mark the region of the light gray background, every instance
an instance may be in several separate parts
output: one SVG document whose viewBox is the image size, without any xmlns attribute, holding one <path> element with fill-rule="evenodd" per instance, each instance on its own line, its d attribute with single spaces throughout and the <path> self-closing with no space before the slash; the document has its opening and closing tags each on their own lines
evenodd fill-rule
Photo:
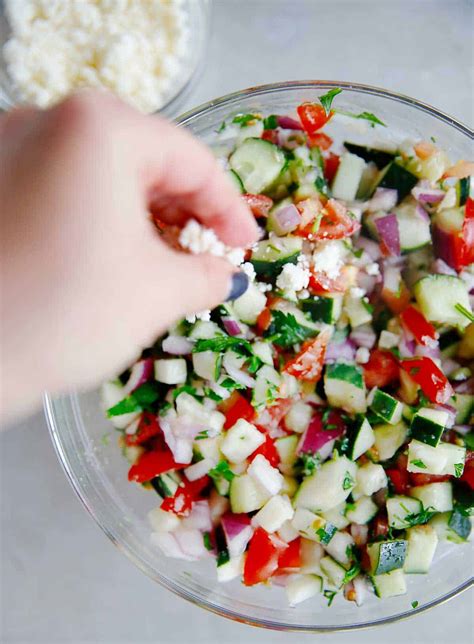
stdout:
<svg viewBox="0 0 474 644">
<path fill-rule="evenodd" d="M 110 543 L 84 511 L 69 486 L 54 455 L 42 414 L 38 414 L 0 437 L 1 461 L 1 642 L 113 642 L 208 643 L 233 644 L 245 639 L 248 643 L 308 642 L 320 639 L 332 643 L 350 643 L 455 642 L 461 644 L 471 642 L 473 632 L 472 593 L 468 593 L 433 611 L 400 624 L 369 631 L 320 637 L 272 633 L 232 623 L 194 607 L 156 585 L 135 568 Z M 471 124 L 473 120 L 472 33 L 473 4 L 468 0 L 355 0 L 351 1 L 287 0 L 215 0 L 208 62 L 203 76 L 186 107 L 250 85 L 282 80 L 319 78 L 364 82 L 415 96 Z"/>
</svg>

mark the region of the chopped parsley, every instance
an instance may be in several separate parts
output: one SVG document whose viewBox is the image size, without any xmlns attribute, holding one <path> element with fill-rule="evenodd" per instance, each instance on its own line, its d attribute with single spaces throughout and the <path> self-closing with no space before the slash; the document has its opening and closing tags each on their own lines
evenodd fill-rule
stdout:
<svg viewBox="0 0 474 644">
<path fill-rule="evenodd" d="M 465 445 L 469 450 L 473 450 L 474 452 L 474 432 L 470 432 L 463 437 Z"/>
<path fill-rule="evenodd" d="M 351 475 L 348 471 L 346 471 L 342 486 L 343 490 L 347 490 L 354 486 L 355 482 Z"/>
<path fill-rule="evenodd" d="M 213 549 L 213 545 L 211 540 L 211 536 L 209 532 L 205 532 L 203 535 L 203 540 L 204 546 L 208 551 L 212 551 Z"/>
<path fill-rule="evenodd" d="M 344 585 L 348 583 L 354 579 L 359 573 L 361 569 L 361 565 L 357 562 L 352 565 L 352 566 L 345 574 L 342 584 Z"/>
<path fill-rule="evenodd" d="M 228 481 L 232 481 L 235 476 L 234 472 L 230 469 L 229 464 L 226 460 L 222 460 L 217 464 L 215 468 L 211 469 L 207 474 L 215 481 L 222 479 L 224 479 Z"/>
<path fill-rule="evenodd" d="M 325 94 L 323 96 L 319 97 L 319 101 L 323 107 L 327 115 L 329 115 L 331 108 L 332 103 L 335 97 L 342 92 L 342 88 L 334 88 L 329 91 Z"/>
<path fill-rule="evenodd" d="M 239 127 L 247 127 L 255 121 L 261 120 L 261 117 L 258 115 L 248 113 L 250 114 L 238 114 L 233 118 L 232 123 L 241 125 Z"/>
<path fill-rule="evenodd" d="M 455 309 L 464 316 L 471 322 L 474 322 L 474 314 L 465 307 L 460 303 L 455 304 Z"/>
<path fill-rule="evenodd" d="M 334 599 L 337 594 L 337 591 L 324 590 L 323 592 L 323 596 L 328 600 L 328 607 L 331 606 L 332 603 Z"/>
<path fill-rule="evenodd" d="M 275 309 L 272 313 L 272 321 L 269 328 L 265 334 L 268 340 L 281 347 L 286 348 L 290 347 L 308 338 L 317 334 L 316 330 L 303 326 L 298 322 L 293 314 L 283 312 Z"/>
<path fill-rule="evenodd" d="M 418 513 L 412 513 L 405 516 L 401 520 L 409 526 L 407 527 L 412 527 L 418 525 L 427 523 L 436 513 L 432 508 L 429 507 L 425 509 Z"/>
<path fill-rule="evenodd" d="M 416 600 L 411 603 L 412 608 L 415 609 L 418 607 L 419 603 L 417 600 Z"/>
<path fill-rule="evenodd" d="M 172 395 L 174 401 L 180 394 L 185 393 L 187 393 L 197 399 L 201 398 L 200 397 L 197 393 L 196 389 L 193 387 L 189 385 L 183 385 L 173 390 Z"/>
<path fill-rule="evenodd" d="M 426 469 L 427 467 L 425 463 L 422 460 L 418 459 L 413 459 L 415 460 L 411 460 L 410 463 L 417 467 L 421 469 Z"/>
<path fill-rule="evenodd" d="M 131 394 L 107 410 L 107 416 L 112 417 L 144 410 L 149 410 L 151 405 L 159 398 L 159 393 L 157 387 L 152 383 L 144 383 Z"/>
<path fill-rule="evenodd" d="M 204 430 L 197 434 L 197 435 L 195 438 L 196 441 L 203 440 L 209 437 L 208 430 Z"/>
<path fill-rule="evenodd" d="M 263 123 L 263 125 L 265 130 L 269 130 L 276 129 L 278 125 L 278 119 L 277 115 L 269 115 L 268 117 L 264 118 Z"/>
<path fill-rule="evenodd" d="M 325 178 L 321 176 L 319 176 L 315 179 L 314 184 L 319 193 L 325 196 L 330 197 L 330 192 L 328 184 Z"/>
<path fill-rule="evenodd" d="M 314 453 L 309 452 L 305 452 L 300 455 L 295 464 L 295 468 L 300 471 L 303 476 L 309 476 L 315 472 L 318 467 L 320 463 L 320 459 L 319 455 Z"/>
<path fill-rule="evenodd" d="M 204 388 L 204 395 L 208 398 L 216 402 L 220 402 L 224 399 L 212 390 L 208 388 Z"/>
<path fill-rule="evenodd" d="M 246 387 L 240 383 L 239 383 L 228 377 L 223 380 L 223 381 L 219 383 L 220 386 L 228 390 L 233 391 L 237 389 L 246 389 Z"/>
<path fill-rule="evenodd" d="M 193 348 L 193 353 L 197 353 L 206 351 L 223 352 L 230 348 L 234 349 L 238 347 L 247 349 L 250 353 L 252 352 L 251 343 L 244 339 L 223 334 L 210 338 L 197 340 Z"/>
<path fill-rule="evenodd" d="M 219 133 L 223 132 L 226 128 L 226 121 L 224 120 L 221 124 L 219 128 L 218 128 L 216 132 Z"/>
<path fill-rule="evenodd" d="M 459 479 L 462 475 L 464 470 L 464 464 L 462 463 L 456 463 L 458 464 L 454 464 L 455 477 Z"/>
<path fill-rule="evenodd" d="M 338 113 L 352 118 L 366 120 L 370 122 L 372 127 L 375 127 L 375 125 L 380 125 L 386 127 L 386 124 L 377 117 L 372 113 L 364 111 L 358 114 L 342 110 L 334 110 Z"/>
<path fill-rule="evenodd" d="M 336 533 L 337 529 L 333 524 L 327 522 L 324 527 L 319 528 L 316 533 L 319 537 L 322 544 L 327 545 L 331 540 L 335 533 Z"/>
</svg>

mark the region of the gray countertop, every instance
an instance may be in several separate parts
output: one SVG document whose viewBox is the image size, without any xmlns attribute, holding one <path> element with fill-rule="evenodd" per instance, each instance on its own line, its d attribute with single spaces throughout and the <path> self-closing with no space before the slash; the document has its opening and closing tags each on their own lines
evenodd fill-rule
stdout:
<svg viewBox="0 0 474 644">
<path fill-rule="evenodd" d="M 236 643 L 243 639 L 255 643 L 314 641 L 315 637 L 262 631 L 224 620 L 188 604 L 153 583 L 118 552 L 87 515 L 71 490 L 54 455 L 42 413 L 22 422 L 0 437 L 1 479 L 1 524 L 0 638 L 1 642 L 49 643 L 112 642 Z M 365 82 L 417 97 L 471 124 L 473 120 L 472 33 L 473 4 L 467 0 L 348 0 L 344 1 L 294 0 L 215 0 L 207 66 L 186 107 L 243 87 L 276 81 L 315 78 Z M 468 592 L 446 604 L 409 621 L 373 630 L 324 637 L 332 643 L 452 642 L 467 644 L 473 635 L 473 594 Z"/>
</svg>

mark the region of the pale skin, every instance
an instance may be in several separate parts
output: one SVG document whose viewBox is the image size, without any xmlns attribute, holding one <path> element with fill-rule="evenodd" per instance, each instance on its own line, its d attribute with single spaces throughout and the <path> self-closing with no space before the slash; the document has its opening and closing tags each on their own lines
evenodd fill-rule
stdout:
<svg viewBox="0 0 474 644">
<path fill-rule="evenodd" d="M 159 237 L 150 220 L 149 209 L 153 202 L 164 222 L 182 224 L 189 216 L 212 228 L 228 246 L 246 246 L 258 240 L 258 229 L 254 220 L 208 149 L 185 131 L 156 116 L 143 116 L 106 93 L 88 91 L 71 98 L 46 112 L 24 107 L 0 117 L 1 319 L 1 411 L 4 422 L 37 408 L 44 390 L 57 394 L 74 387 L 93 387 L 124 368 L 169 325 L 187 313 L 214 307 L 227 298 L 235 268 L 222 259 L 204 255 L 191 256 L 172 249 Z"/>
</svg>

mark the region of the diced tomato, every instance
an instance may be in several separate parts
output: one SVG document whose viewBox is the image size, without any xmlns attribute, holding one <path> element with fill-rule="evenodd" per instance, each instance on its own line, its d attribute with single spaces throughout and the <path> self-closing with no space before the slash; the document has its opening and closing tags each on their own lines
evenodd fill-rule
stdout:
<svg viewBox="0 0 474 644">
<path fill-rule="evenodd" d="M 470 488 L 474 490 L 474 451 L 470 450 L 467 450 L 466 455 L 464 470 L 460 480 L 466 483 Z"/>
<path fill-rule="evenodd" d="M 425 345 L 432 345 L 437 339 L 437 333 L 435 327 L 429 322 L 426 319 L 421 312 L 417 310 L 414 306 L 410 305 L 400 313 L 400 319 L 402 324 L 414 337 L 418 343 Z"/>
<path fill-rule="evenodd" d="M 419 473 L 409 473 L 410 480 L 411 486 L 420 486 L 427 485 L 433 483 L 448 481 L 452 478 L 448 475 L 434 475 Z"/>
<path fill-rule="evenodd" d="M 264 332 L 269 328 L 271 324 L 272 318 L 271 312 L 269 308 L 264 308 L 258 316 L 257 318 L 256 325 L 260 332 Z"/>
<path fill-rule="evenodd" d="M 231 427 L 241 418 L 250 422 L 255 418 L 255 410 L 254 408 L 243 395 L 236 391 L 234 391 L 228 399 L 219 405 L 219 409 L 223 412 L 226 418 L 224 425 L 225 430 Z"/>
<path fill-rule="evenodd" d="M 474 199 L 468 198 L 465 205 L 465 215 L 461 229 L 448 232 L 440 229 L 436 226 L 433 227 L 433 242 L 435 250 L 435 254 L 459 272 L 466 266 L 474 262 Z"/>
<path fill-rule="evenodd" d="M 176 463 L 170 449 L 163 449 L 161 450 L 149 451 L 142 454 L 138 460 L 138 462 L 131 467 L 128 474 L 128 480 L 140 483 L 146 482 L 159 475 L 175 469 L 182 469 L 188 465 Z"/>
<path fill-rule="evenodd" d="M 407 372 L 411 379 L 420 386 L 424 394 L 428 397 L 431 402 L 443 404 L 447 402 L 454 392 L 448 380 L 444 374 L 431 358 L 427 357 L 419 357 L 402 360 L 399 365 Z"/>
<path fill-rule="evenodd" d="M 298 379 L 310 382 L 318 382 L 321 377 L 326 349 L 330 337 L 330 333 L 326 331 L 322 331 L 315 339 L 306 341 L 303 345 L 301 350 L 296 357 L 289 361 L 284 367 L 284 371 Z"/>
<path fill-rule="evenodd" d="M 160 506 L 162 510 L 172 512 L 181 517 L 188 516 L 195 501 L 199 500 L 201 492 L 210 484 L 210 478 L 206 475 L 192 482 L 187 481 L 178 488 L 173 496 L 165 498 Z"/>
<path fill-rule="evenodd" d="M 324 173 L 325 177 L 329 183 L 332 181 L 338 169 L 340 161 L 340 157 L 336 154 L 330 153 L 324 160 Z"/>
<path fill-rule="evenodd" d="M 268 130 L 264 130 L 262 133 L 261 138 L 274 144 L 278 144 L 279 139 L 278 132 L 276 129 L 270 129 Z"/>
<path fill-rule="evenodd" d="M 462 266 L 466 266 L 474 262 L 474 198 L 468 198 L 465 207 L 465 216 L 462 230 L 462 234 L 464 245 L 462 257 Z"/>
<path fill-rule="evenodd" d="M 359 548 L 360 561 L 362 570 L 366 572 L 370 572 L 371 568 L 371 564 L 370 557 L 368 551 L 367 546 L 363 546 Z"/>
<path fill-rule="evenodd" d="M 284 574 L 298 571 L 301 566 L 301 555 L 300 551 L 301 543 L 301 537 L 298 537 L 289 543 L 287 548 L 281 552 L 278 561 L 278 568 L 275 574 Z"/>
<path fill-rule="evenodd" d="M 369 359 L 367 363 L 363 365 L 365 383 L 368 388 L 377 387 L 384 387 L 397 382 L 399 378 L 399 370 L 396 358 L 391 352 L 381 350 L 376 348 L 371 351 Z"/>
<path fill-rule="evenodd" d="M 243 579 L 245 585 L 250 586 L 263 582 L 270 578 L 277 569 L 279 564 L 279 558 L 288 545 L 284 542 L 274 535 L 267 533 L 263 528 L 259 527 L 254 533 L 250 541 L 244 567 L 244 572 Z"/>
<path fill-rule="evenodd" d="M 280 398 L 274 402 L 274 404 L 263 409 L 255 420 L 254 422 L 258 429 L 264 432 L 271 432 L 280 426 L 282 420 L 289 410 L 293 403 L 292 398 Z"/>
<path fill-rule="evenodd" d="M 381 296 L 382 299 L 389 308 L 394 314 L 399 314 L 408 306 L 411 296 L 410 292 L 403 281 L 401 281 L 399 289 L 396 293 L 385 287 L 382 289 Z"/>
<path fill-rule="evenodd" d="M 335 278 L 328 277 L 326 273 L 320 271 L 316 271 L 313 269 L 310 276 L 308 288 L 312 294 L 317 295 L 334 292 L 343 292 L 347 289 L 347 284 L 343 274 Z"/>
<path fill-rule="evenodd" d="M 314 147 L 318 147 L 322 150 L 328 150 L 332 146 L 333 140 L 326 134 L 321 132 L 317 132 L 317 133 L 308 137 L 308 144 L 310 148 Z"/>
<path fill-rule="evenodd" d="M 249 460 L 251 461 L 259 454 L 265 457 L 270 463 L 273 467 L 277 467 L 280 463 L 280 459 L 279 454 L 275 446 L 275 441 L 270 435 L 266 434 L 265 441 L 261 446 L 250 455 Z"/>
<path fill-rule="evenodd" d="M 273 205 L 273 200 L 265 195 L 258 195 L 248 193 L 241 195 L 241 197 L 250 209 L 253 215 L 258 218 L 263 217 L 268 217 L 269 211 Z"/>
<path fill-rule="evenodd" d="M 297 112 L 304 129 L 307 134 L 311 137 L 315 135 L 332 117 L 334 113 L 332 110 L 327 115 L 324 108 L 318 104 L 308 102 L 302 104 L 297 107 Z"/>
<path fill-rule="evenodd" d="M 157 419 L 156 415 L 149 412 L 143 412 L 136 433 L 131 435 L 125 434 L 125 442 L 127 446 L 139 445 L 147 441 L 152 437 L 159 436 L 162 432 Z"/>
<path fill-rule="evenodd" d="M 350 236 L 360 229 L 360 225 L 357 220 L 349 215 L 345 206 L 341 203 L 333 199 L 329 199 L 323 209 L 317 216 L 316 221 L 299 230 L 298 234 L 312 240 L 337 239 L 342 239 Z"/>
<path fill-rule="evenodd" d="M 389 478 L 396 493 L 403 495 L 407 493 L 409 486 L 409 476 L 407 470 L 393 469 L 391 468 L 386 470 L 386 473 Z"/>
<path fill-rule="evenodd" d="M 387 516 L 385 511 L 380 511 L 376 516 L 371 523 L 370 527 L 371 529 L 372 539 L 376 539 L 379 537 L 386 537 L 389 531 L 388 520 Z"/>
</svg>

